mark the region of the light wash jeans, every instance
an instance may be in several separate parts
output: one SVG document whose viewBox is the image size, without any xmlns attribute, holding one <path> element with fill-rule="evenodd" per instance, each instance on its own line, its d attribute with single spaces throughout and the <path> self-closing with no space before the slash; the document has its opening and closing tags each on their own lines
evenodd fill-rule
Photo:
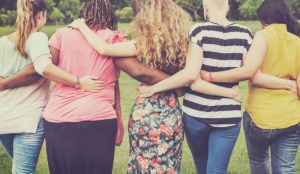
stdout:
<svg viewBox="0 0 300 174">
<path fill-rule="evenodd" d="M 271 174 L 269 173 L 278 174 L 295 174 L 295 168 L 296 158 L 298 147 L 300 143 L 300 123 L 290 127 L 283 129 L 262 129 L 256 126 L 247 112 L 245 112 L 244 115 L 243 123 L 246 141 L 249 159 L 252 174 Z M 271 148 L 271 158 L 272 172 L 271 172 L 269 160 L 269 148 Z"/>
<path fill-rule="evenodd" d="M 187 141 L 193 156 L 196 169 L 198 174 L 226 174 L 231 155 L 240 131 L 241 123 L 231 127 L 221 128 L 215 128 L 208 125 L 198 120 L 194 117 L 192 117 L 186 114 L 183 114 L 184 129 L 185 131 Z"/>
<path fill-rule="evenodd" d="M 11 158 L 13 163 L 12 170 L 12 174 L 34 174 L 38 160 L 40 151 L 43 143 L 44 137 L 44 131 L 43 120 L 42 118 L 38 125 L 37 132 L 35 133 L 30 133 L 8 134 L 1 134 L 0 137 L 0 142 Z"/>
</svg>

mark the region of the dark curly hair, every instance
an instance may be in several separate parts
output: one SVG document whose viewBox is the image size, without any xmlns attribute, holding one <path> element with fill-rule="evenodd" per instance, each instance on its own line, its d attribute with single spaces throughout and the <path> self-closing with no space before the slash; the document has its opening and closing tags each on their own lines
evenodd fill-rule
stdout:
<svg viewBox="0 0 300 174">
<path fill-rule="evenodd" d="M 114 11 L 111 5 L 109 0 L 90 0 L 85 3 L 85 4 L 79 13 L 80 14 L 76 17 L 79 18 L 84 18 L 86 23 L 90 28 L 95 28 L 95 26 L 98 31 L 99 27 L 103 29 L 108 28 L 112 30 L 117 30 L 117 19 Z"/>
</svg>

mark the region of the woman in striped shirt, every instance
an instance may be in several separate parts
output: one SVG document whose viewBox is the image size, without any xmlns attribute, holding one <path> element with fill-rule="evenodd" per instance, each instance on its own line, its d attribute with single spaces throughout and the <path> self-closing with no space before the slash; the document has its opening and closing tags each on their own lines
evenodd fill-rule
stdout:
<svg viewBox="0 0 300 174">
<path fill-rule="evenodd" d="M 226 15 L 229 9 L 227 0 L 211 0 L 203 2 L 205 15 L 209 21 L 202 24 L 195 24 L 190 31 L 190 45 L 185 68 L 171 77 L 152 86 L 142 86 L 138 88 L 140 96 L 144 97 L 152 95 L 158 92 L 187 85 L 192 83 L 186 93 L 184 99 L 183 105 L 184 117 L 184 126 L 188 143 L 193 155 L 197 173 L 227 173 L 227 169 L 231 154 L 239 134 L 241 123 L 241 104 L 227 96 L 225 90 L 239 84 L 238 81 L 227 83 L 213 83 L 213 79 L 210 75 L 209 83 L 201 80 L 199 74 L 201 69 L 210 72 L 217 72 L 236 68 L 241 66 L 244 58 L 249 50 L 252 40 L 252 35 L 249 29 L 245 27 L 231 22 L 226 19 Z M 279 81 L 283 80 L 275 77 L 266 76 L 264 81 L 269 82 L 273 80 Z M 295 87 L 295 83 L 291 81 L 291 87 Z M 214 84 L 219 86 L 211 85 Z"/>
</svg>

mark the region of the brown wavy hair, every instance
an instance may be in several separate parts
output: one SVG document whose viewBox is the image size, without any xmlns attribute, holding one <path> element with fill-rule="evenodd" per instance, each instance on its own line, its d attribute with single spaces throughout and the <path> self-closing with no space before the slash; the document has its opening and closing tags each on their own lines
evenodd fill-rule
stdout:
<svg viewBox="0 0 300 174">
<path fill-rule="evenodd" d="M 46 5 L 44 1 L 42 0 L 18 0 L 17 3 L 17 17 L 16 22 L 17 36 L 15 48 L 16 51 L 26 58 L 27 58 L 27 54 L 25 48 L 26 45 L 26 41 L 35 28 L 37 24 L 35 17 L 40 12 L 45 12 L 46 10 Z"/>
<path fill-rule="evenodd" d="M 189 39 L 188 38 L 188 32 L 192 22 L 191 16 L 180 7 L 171 0 L 150 0 L 141 10 L 137 15 L 134 20 L 132 24 L 135 29 L 135 35 L 137 43 L 138 56 L 142 59 L 144 63 L 148 65 L 152 68 L 155 68 L 163 71 L 169 74 L 173 74 L 183 68 L 185 64 L 186 56 L 188 48 Z"/>
<path fill-rule="evenodd" d="M 117 24 L 117 18 L 109 0 L 89 0 L 89 1 L 85 3 L 85 4 L 79 13 L 79 14 L 77 18 L 84 18 L 86 23 L 90 28 L 95 28 L 95 26 L 97 30 L 100 28 L 104 29 L 108 28 L 111 30 L 117 30 L 118 25 Z"/>
</svg>

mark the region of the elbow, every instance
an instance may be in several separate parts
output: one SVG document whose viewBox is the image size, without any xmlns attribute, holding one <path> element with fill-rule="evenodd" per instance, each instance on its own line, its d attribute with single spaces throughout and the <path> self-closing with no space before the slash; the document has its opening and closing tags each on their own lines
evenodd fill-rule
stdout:
<svg viewBox="0 0 300 174">
<path fill-rule="evenodd" d="M 250 80 L 251 84 L 256 85 L 260 84 L 262 79 L 261 79 L 259 75 L 255 74 L 251 77 L 253 78 L 250 78 Z"/>
<path fill-rule="evenodd" d="M 192 91 L 196 91 L 202 86 L 202 82 L 204 82 L 200 79 L 195 80 L 193 83 L 190 84 L 190 88 Z"/>
<path fill-rule="evenodd" d="M 190 84 L 194 82 L 194 80 L 195 82 L 198 77 L 199 77 L 199 73 L 194 73 L 196 72 L 191 73 L 187 72 L 189 73 L 186 73 L 185 77 L 186 81 Z"/>
<path fill-rule="evenodd" d="M 104 56 L 107 56 L 108 52 L 100 48 L 95 49 L 97 50 L 97 52 Z"/>
<path fill-rule="evenodd" d="M 109 55 L 109 51 L 107 46 L 103 46 L 99 47 L 101 46 L 96 46 L 95 48 L 97 52 L 104 56 L 109 56 L 108 53 Z"/>
<path fill-rule="evenodd" d="M 190 89 L 193 91 L 195 91 L 196 87 L 197 89 L 196 85 L 197 87 L 196 83 L 192 83 L 190 86 Z"/>
<path fill-rule="evenodd" d="M 137 67 L 135 68 L 133 68 L 129 75 L 133 78 L 139 81 L 144 77 L 145 77 L 145 70 L 144 72 L 143 68 Z"/>
<path fill-rule="evenodd" d="M 255 75 L 256 71 L 254 71 L 251 69 L 245 69 L 244 71 L 240 73 L 241 79 L 240 78 L 241 81 L 246 80 L 252 80 Z"/>
<path fill-rule="evenodd" d="M 191 83 L 195 81 L 198 77 L 200 75 L 196 74 L 191 76 L 187 79 L 191 82 L 189 83 Z"/>
<path fill-rule="evenodd" d="M 41 75 L 42 76 L 47 77 L 51 76 L 52 72 L 50 67 L 49 69 L 49 63 L 46 67 L 45 65 L 45 68 L 37 68 L 35 69 L 37 73 Z"/>
</svg>

